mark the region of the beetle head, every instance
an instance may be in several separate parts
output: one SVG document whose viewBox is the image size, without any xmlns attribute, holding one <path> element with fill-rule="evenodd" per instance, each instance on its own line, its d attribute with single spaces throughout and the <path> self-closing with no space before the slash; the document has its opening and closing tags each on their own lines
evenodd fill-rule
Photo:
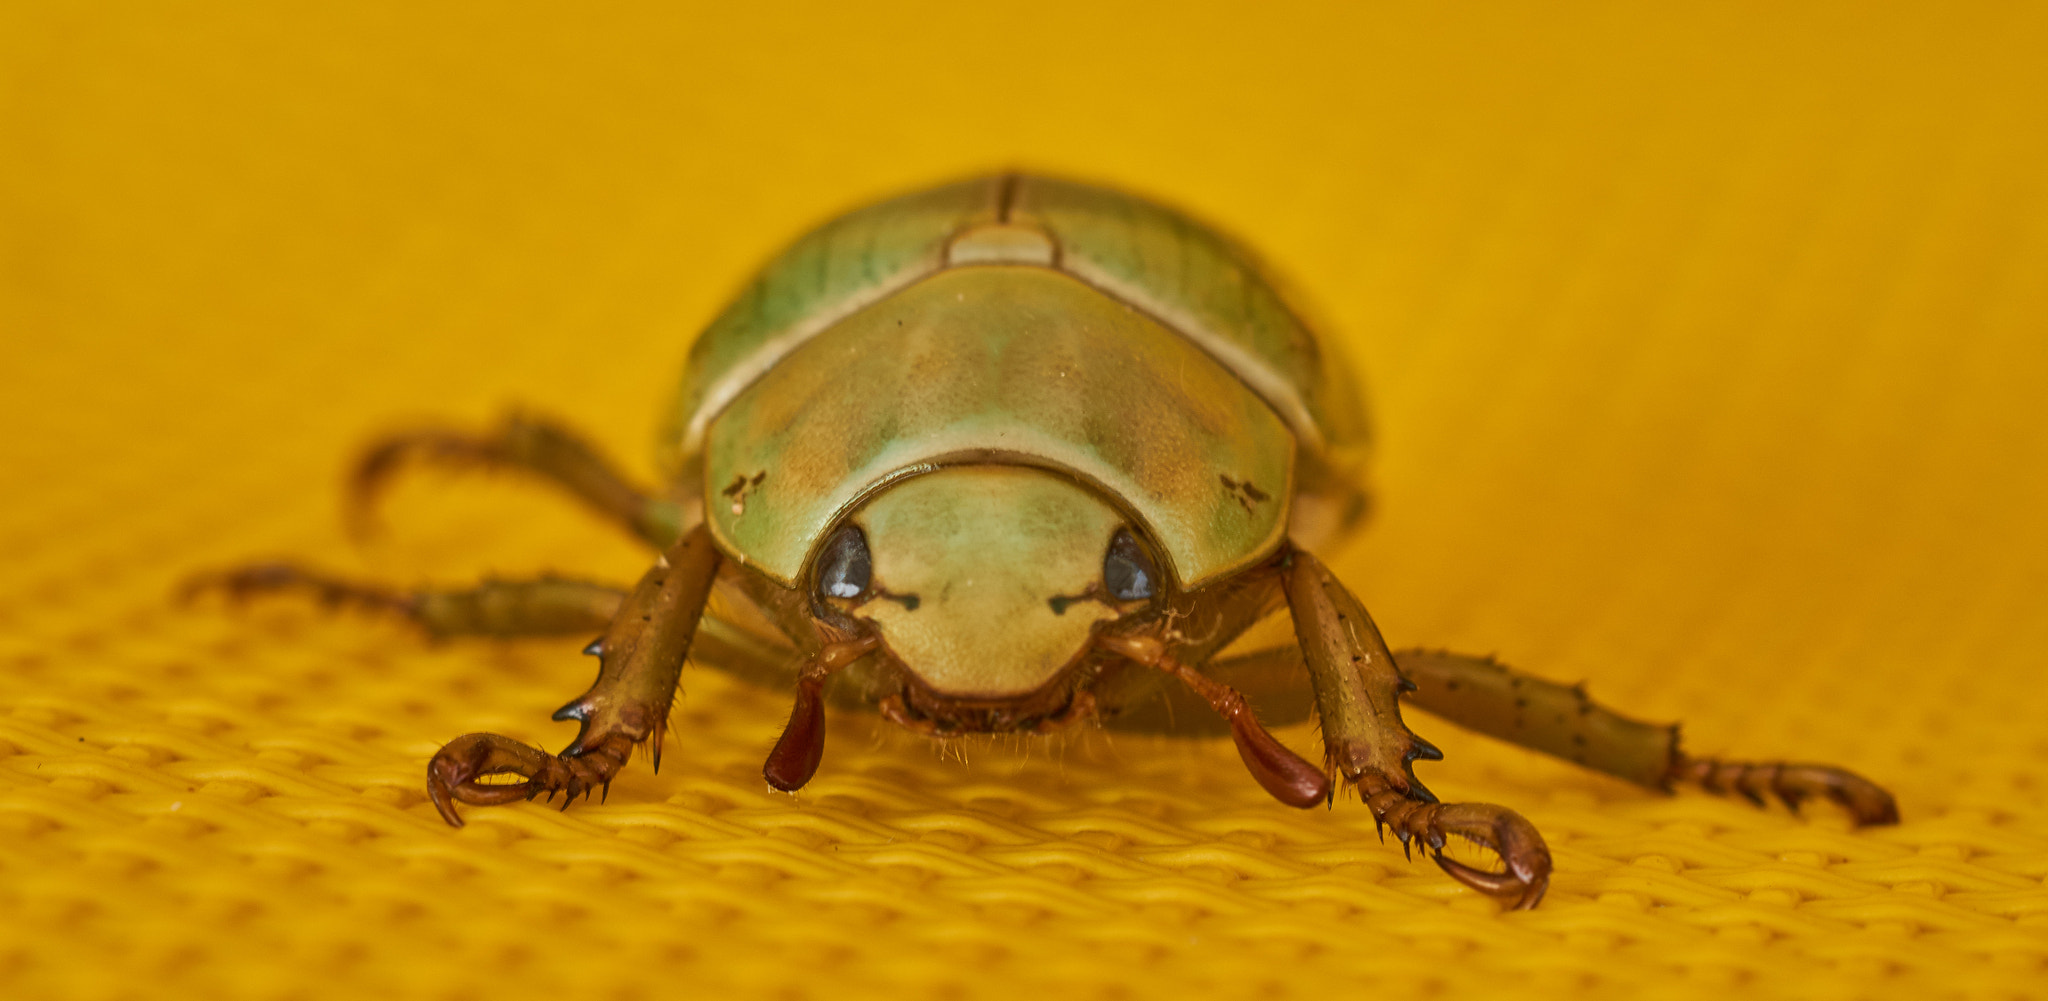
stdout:
<svg viewBox="0 0 2048 1001">
<path fill-rule="evenodd" d="M 1125 516 L 1095 493 L 1056 473 L 1021 466 L 952 466 L 901 481 L 873 498 L 829 539 L 816 558 L 811 577 L 818 598 L 874 625 L 890 655 L 926 686 L 943 696 L 983 701 L 1025 696 L 1043 688 L 1087 651 L 1096 624 L 1154 596 L 1164 586 L 1157 565 L 1125 524 Z"/>
</svg>

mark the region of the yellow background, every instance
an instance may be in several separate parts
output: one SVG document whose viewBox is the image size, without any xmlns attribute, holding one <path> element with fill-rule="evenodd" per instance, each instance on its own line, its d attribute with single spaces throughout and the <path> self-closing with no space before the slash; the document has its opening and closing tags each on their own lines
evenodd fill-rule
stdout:
<svg viewBox="0 0 2048 1001">
<path fill-rule="evenodd" d="M 2048 519 L 2048 33 L 2041 5 L 1725 4 L 1137 5 L 1089 2 L 581 7 L 513 4 L 0 4 L 0 980 L 7 998 L 1249 997 L 1998 997 L 2048 994 Z M 693 332 L 774 248 L 830 213 L 908 187 L 1014 164 L 1112 183 L 1181 204 L 1257 246 L 1313 302 L 1361 369 L 1380 436 L 1376 522 L 1337 562 L 1394 640 L 1491 652 L 1649 719 L 1684 719 L 1693 750 L 1843 762 L 1896 791 L 1906 823 L 1860 834 L 1823 806 L 1805 820 L 1695 793 L 1665 799 L 1421 719 L 1449 759 L 1423 773 L 1441 795 L 1510 804 L 1543 828 L 1559 867 L 1543 909 L 1509 916 L 1375 838 L 1363 807 L 1290 812 L 1252 785 L 1227 743 L 1001 741 L 948 751 L 841 716 L 819 778 L 796 798 L 767 793 L 757 773 L 789 701 L 692 670 L 661 775 L 636 762 L 602 807 L 474 809 L 458 834 L 422 801 L 422 763 L 448 737 L 487 728 L 559 746 L 570 734 L 545 716 L 589 680 L 575 643 L 426 645 L 396 625 L 275 601 L 239 613 L 167 600 L 181 576 L 251 556 L 294 554 L 386 581 L 450 583 L 548 568 L 628 581 L 646 556 L 556 497 L 514 481 L 423 475 L 395 492 L 382 541 L 354 549 L 337 522 L 339 471 L 369 433 L 427 415 L 482 423 L 514 400 L 566 417 L 647 476 L 651 429 Z"/>
</svg>

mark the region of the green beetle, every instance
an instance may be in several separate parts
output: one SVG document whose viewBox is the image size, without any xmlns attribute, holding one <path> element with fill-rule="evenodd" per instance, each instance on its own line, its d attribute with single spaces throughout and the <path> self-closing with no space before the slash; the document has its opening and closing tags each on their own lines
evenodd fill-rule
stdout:
<svg viewBox="0 0 2048 1001">
<path fill-rule="evenodd" d="M 579 737 L 557 756 L 491 733 L 456 738 L 429 762 L 429 794 L 444 818 L 461 825 L 454 803 L 491 804 L 605 788 L 636 746 L 648 745 L 655 763 L 685 656 L 794 692 L 795 708 L 763 771 L 771 787 L 801 788 L 823 760 L 826 702 L 870 709 L 923 734 L 1041 732 L 1076 723 L 1147 732 L 1229 732 L 1253 777 L 1284 804 L 1308 808 L 1349 784 L 1407 847 L 1419 842 L 1452 877 L 1515 908 L 1533 907 L 1547 887 L 1551 859 L 1535 827 L 1502 806 L 1440 803 L 1413 775 L 1412 762 L 1442 757 L 1403 722 L 1402 699 L 1451 721 L 1657 789 L 1690 780 L 1717 792 L 1835 800 L 1863 824 L 1896 821 L 1892 797 L 1864 779 L 1830 766 L 1712 761 L 1681 754 L 1675 727 L 1637 723 L 1588 701 L 1582 690 L 1515 673 L 1486 659 L 1432 651 L 1390 652 L 1365 608 L 1315 557 L 1361 521 L 1365 422 L 1344 370 L 1234 244 L 1172 210 L 1103 188 L 1014 174 L 948 185 L 855 211 L 807 235 L 770 265 L 694 344 L 665 436 L 666 491 L 639 491 L 571 433 L 517 415 L 490 434 L 431 429 L 389 438 L 369 451 L 353 482 L 355 510 L 363 513 L 394 471 L 414 461 L 519 467 L 564 487 L 661 550 L 655 565 L 630 591 L 553 578 L 450 592 L 395 592 L 281 564 L 246 566 L 202 581 L 241 594 L 294 587 L 402 613 L 437 635 L 601 632 L 597 682 L 554 716 L 581 722 Z M 1266 732 L 1252 706 L 1270 723 L 1316 718 L 1326 747 L 1321 766 L 1297 757 Z M 1285 606 L 1298 643 L 1227 657 L 1224 649 Z M 1482 843 L 1505 862 L 1495 873 L 1444 856 L 1451 834 Z"/>
</svg>

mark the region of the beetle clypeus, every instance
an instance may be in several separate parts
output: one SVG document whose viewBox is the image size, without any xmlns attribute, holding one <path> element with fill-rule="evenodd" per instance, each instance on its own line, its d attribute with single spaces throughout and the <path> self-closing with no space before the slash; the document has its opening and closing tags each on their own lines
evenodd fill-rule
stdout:
<svg viewBox="0 0 2048 1001">
<path fill-rule="evenodd" d="M 1726 763 L 1683 755 L 1676 728 L 1638 723 L 1591 702 L 1582 691 L 1519 674 L 1484 658 L 1421 650 L 1391 653 L 1364 607 L 1315 555 L 1361 520 L 1364 420 L 1345 373 L 1232 244 L 1169 209 L 1103 189 L 1022 175 L 953 184 L 856 211 L 809 234 L 770 265 L 694 344 L 666 436 L 666 489 L 637 490 L 571 433 L 517 415 L 489 434 L 430 429 L 387 439 L 368 452 L 352 484 L 362 514 L 394 471 L 414 461 L 520 468 L 567 489 L 662 553 L 630 591 L 561 579 L 489 583 L 468 591 L 403 593 L 335 579 L 287 564 L 252 565 L 200 580 L 238 594 L 297 588 L 399 612 L 436 635 L 536 635 L 599 631 L 597 682 L 554 715 L 583 728 L 559 756 L 489 733 L 457 737 L 430 760 L 428 791 L 444 819 L 460 826 L 455 802 L 483 805 L 604 789 L 640 744 L 658 765 L 665 724 L 686 656 L 795 693 L 795 710 L 763 769 L 771 787 L 798 790 L 821 764 L 827 702 L 870 708 L 922 734 L 1042 732 L 1081 721 L 1120 731 L 1227 729 L 1252 777 L 1288 806 L 1315 806 L 1349 784 L 1406 848 L 1418 840 L 1452 877 L 1517 909 L 1538 903 L 1552 864 L 1536 828 L 1503 806 L 1440 803 L 1413 775 L 1412 762 L 1442 757 L 1403 722 L 1401 700 L 1453 722 L 1659 790 L 1683 781 L 1753 799 L 1828 797 L 1866 825 L 1897 820 L 1891 796 L 1852 773 L 1821 765 Z M 1252 713 L 1257 703 L 1272 722 L 1317 718 L 1326 750 L 1320 768 L 1279 744 Z M 1230 657 L 1224 648 L 1285 605 L 1299 643 Z M 1501 856 L 1503 872 L 1483 871 L 1442 854 L 1449 835 L 1473 839 Z M 703 615 L 714 590 L 731 614 Z"/>
</svg>

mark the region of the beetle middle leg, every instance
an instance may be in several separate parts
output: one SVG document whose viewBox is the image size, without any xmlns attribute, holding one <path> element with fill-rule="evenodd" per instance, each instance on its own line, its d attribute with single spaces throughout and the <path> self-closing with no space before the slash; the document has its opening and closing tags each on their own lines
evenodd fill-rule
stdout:
<svg viewBox="0 0 2048 1001">
<path fill-rule="evenodd" d="M 1546 890 L 1552 862 L 1541 836 L 1528 821 L 1504 807 L 1482 804 L 1442 804 L 1412 774 L 1414 760 L 1441 760 L 1441 752 L 1408 729 L 1400 716 L 1399 698 L 1409 687 L 1365 608 L 1321 562 L 1304 550 L 1294 550 L 1283 570 L 1283 584 L 1322 726 L 1329 769 L 1357 787 L 1377 822 L 1393 829 L 1406 850 L 1418 839 L 1450 876 L 1517 909 L 1533 908 Z M 1484 872 L 1444 856 L 1448 835 L 1464 836 L 1496 852 L 1506 865 L 1505 873 Z"/>
<path fill-rule="evenodd" d="M 435 639 L 463 636 L 519 637 L 587 634 L 607 627 L 627 594 L 618 588 L 579 580 L 549 577 L 532 580 L 488 581 L 468 589 L 407 591 L 341 578 L 292 563 L 256 563 L 198 576 L 185 583 L 181 595 L 188 600 L 206 592 L 219 591 L 238 601 L 265 594 L 298 593 L 309 595 L 328 607 L 351 607 L 404 617 Z"/>
<path fill-rule="evenodd" d="M 365 451 L 349 480 L 349 522 L 360 535 L 371 528 L 374 503 L 400 469 L 417 462 L 443 466 L 521 469 L 553 483 L 657 549 L 673 544 L 681 531 L 684 515 L 679 504 L 635 487 L 602 455 L 578 435 L 554 423 L 513 412 L 494 430 L 481 434 L 431 427 L 384 438 Z"/>
<path fill-rule="evenodd" d="M 1824 798 L 1844 808 L 1858 826 L 1898 822 L 1895 799 L 1879 786 L 1845 769 L 1824 765 L 1781 762 L 1736 762 L 1690 757 L 1679 748 L 1679 727 L 1638 722 L 1592 701 L 1581 686 L 1565 686 L 1511 670 L 1487 658 L 1426 650 L 1408 650 L 1396 655 L 1402 671 L 1417 686 L 1410 697 L 1417 706 L 1457 724 L 1664 792 L 1679 782 L 1695 783 L 1710 792 L 1740 795 L 1760 807 L 1769 793 L 1796 810 L 1804 799 Z"/>
<path fill-rule="evenodd" d="M 428 792 L 438 811 L 451 825 L 462 826 L 455 800 L 484 806 L 564 792 L 565 802 L 607 787 L 637 745 L 648 744 L 654 765 L 658 770 L 662 740 L 683 663 L 689 652 L 722 558 L 702 525 L 667 550 L 630 593 L 590 651 L 600 658 L 599 676 L 588 691 L 553 714 L 556 720 L 576 720 L 583 724 L 576 739 L 556 756 L 499 735 L 483 733 L 463 735 L 442 748 L 428 764 Z M 519 776 L 523 781 L 493 784 L 478 780 L 503 773 Z"/>
</svg>

